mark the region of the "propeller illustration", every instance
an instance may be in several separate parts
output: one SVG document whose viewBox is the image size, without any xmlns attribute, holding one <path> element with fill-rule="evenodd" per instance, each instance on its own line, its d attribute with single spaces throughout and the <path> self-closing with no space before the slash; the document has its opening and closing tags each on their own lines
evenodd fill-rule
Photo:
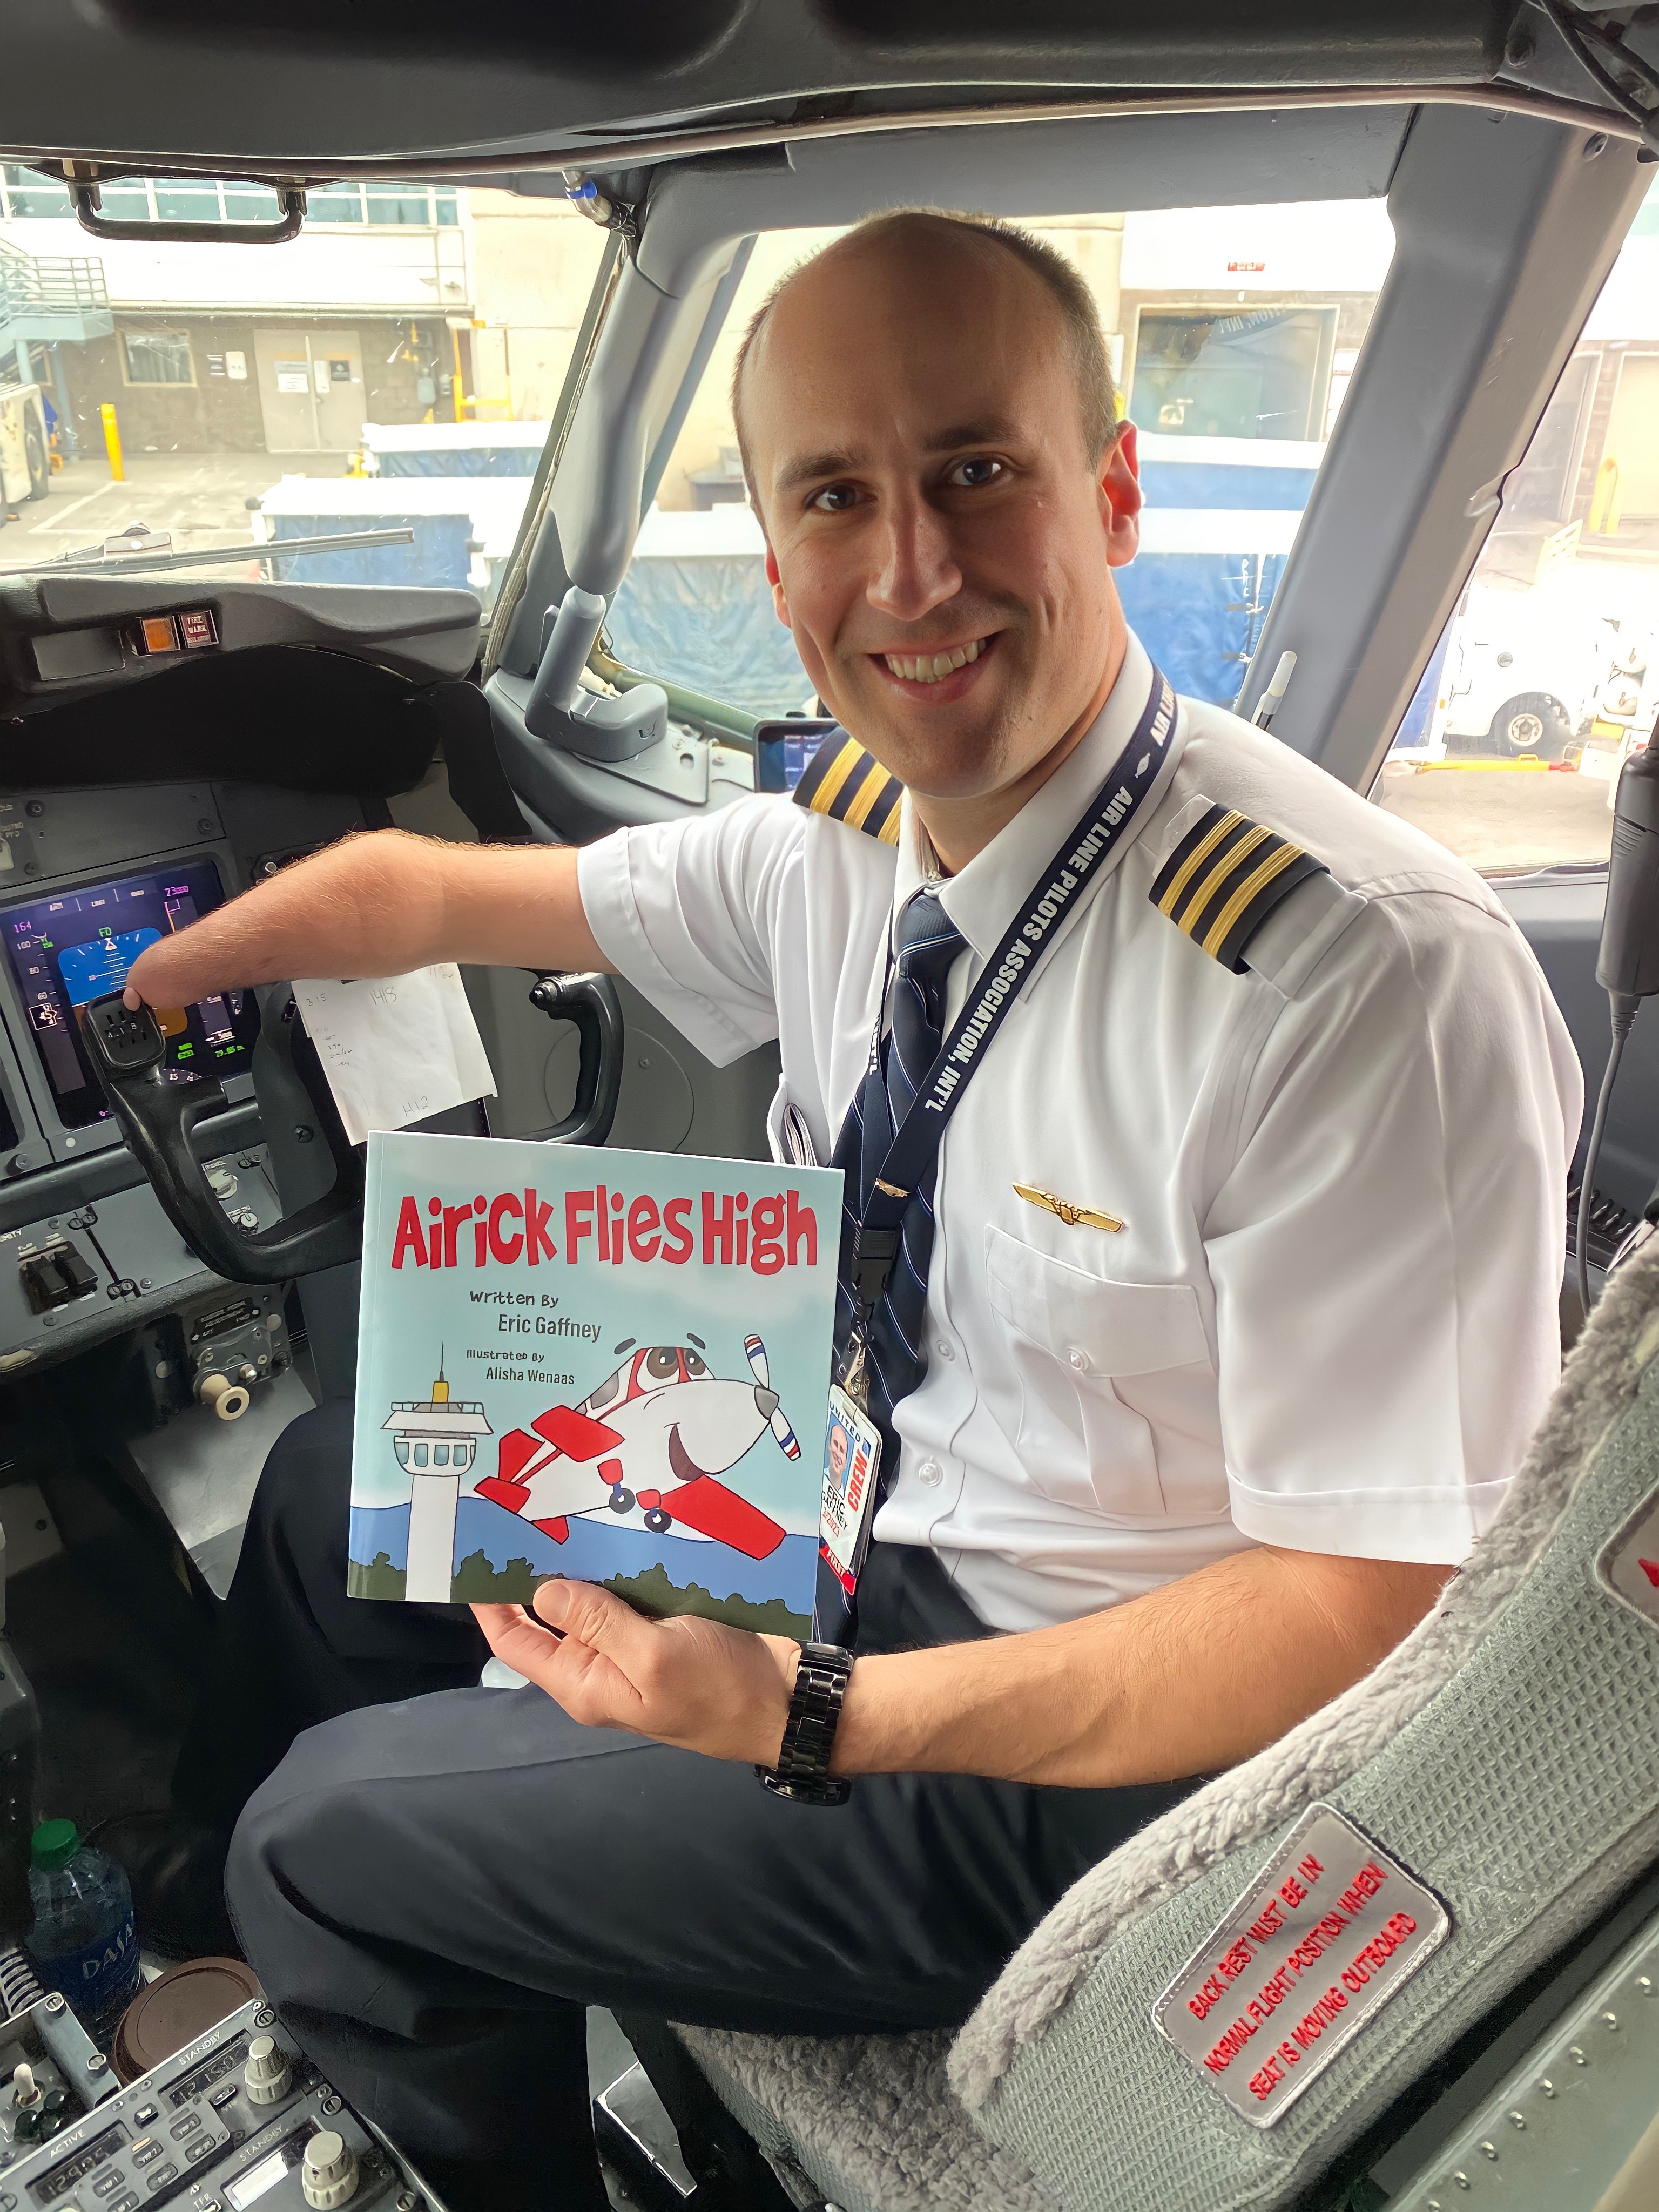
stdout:
<svg viewBox="0 0 1659 2212">
<path fill-rule="evenodd" d="M 750 1334 L 744 1338 L 744 1352 L 757 1382 L 757 1400 L 762 1412 L 768 1416 L 773 1431 L 786 1456 L 793 1462 L 800 1458 L 800 1446 L 781 1408 L 777 1395 L 769 1387 L 769 1367 L 764 1343 L 759 1334 Z"/>
</svg>

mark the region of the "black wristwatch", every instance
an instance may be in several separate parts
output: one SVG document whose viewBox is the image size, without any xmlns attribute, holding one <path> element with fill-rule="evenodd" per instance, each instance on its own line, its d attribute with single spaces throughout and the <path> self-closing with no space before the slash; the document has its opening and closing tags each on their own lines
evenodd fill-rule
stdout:
<svg viewBox="0 0 1659 2212">
<path fill-rule="evenodd" d="M 837 1645 L 809 1644 L 802 1647 L 777 1765 L 770 1768 L 757 1765 L 754 1771 L 764 1787 L 781 1796 L 814 1806 L 835 1806 L 846 1802 L 852 1786 L 847 1779 L 830 1779 L 829 1771 L 837 1726 L 854 1655 Z"/>
</svg>

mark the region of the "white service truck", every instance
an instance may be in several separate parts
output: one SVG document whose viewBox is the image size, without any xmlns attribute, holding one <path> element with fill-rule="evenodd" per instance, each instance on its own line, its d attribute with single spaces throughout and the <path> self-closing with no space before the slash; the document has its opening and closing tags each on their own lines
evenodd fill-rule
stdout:
<svg viewBox="0 0 1659 2212">
<path fill-rule="evenodd" d="M 1492 591 L 1472 586 L 1455 620 L 1429 730 L 1435 753 L 1488 750 L 1503 758 L 1529 756 L 1559 761 L 1576 742 L 1592 746 L 1616 744 L 1624 729 L 1642 720 L 1659 675 L 1654 622 L 1645 605 L 1613 614 L 1586 602 L 1584 592 Z M 1650 580 L 1623 579 L 1647 585 L 1643 600 L 1652 595 Z"/>
<path fill-rule="evenodd" d="M 1559 759 L 1588 722 L 1606 666 L 1605 625 L 1597 620 L 1540 621 L 1538 606 L 1513 594 L 1493 595 L 1483 606 L 1472 592 L 1471 602 L 1457 619 L 1446 659 L 1431 735 L 1460 751 L 1484 738 L 1500 757 Z"/>
<path fill-rule="evenodd" d="M 50 485 L 51 464 L 44 395 L 37 383 L 26 385 L 0 384 L 0 527 L 24 501 L 45 498 Z"/>
</svg>

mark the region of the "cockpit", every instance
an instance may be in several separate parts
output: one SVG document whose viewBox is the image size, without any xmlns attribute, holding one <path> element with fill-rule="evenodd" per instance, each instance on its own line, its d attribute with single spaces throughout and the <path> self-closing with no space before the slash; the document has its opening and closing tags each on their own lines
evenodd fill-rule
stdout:
<svg viewBox="0 0 1659 2212">
<path fill-rule="evenodd" d="M 1128 10 L 766 1 L 647 11 L 15 7 L 0 34 L 0 2212 L 598 2203 L 568 2160 L 595 2143 L 608 2202 L 653 2212 L 1622 2212 L 1659 2203 L 1659 803 L 1641 796 L 1659 732 L 1659 27 L 1655 10 L 1579 0 L 1380 6 L 1341 27 L 1275 3 L 1170 26 Z M 466 1888 L 465 1745 L 407 1803 L 448 1854 L 434 1954 L 457 1961 L 430 2072 L 380 2105 L 374 2053 L 416 2039 L 391 1935 L 343 2073 L 307 2006 L 325 1915 L 299 1906 L 282 1937 L 293 1981 L 268 1991 L 226 1912 L 223 1853 L 240 1809 L 298 1733 L 370 1705 L 537 1695 L 451 1602 L 470 1513 L 512 1515 L 517 1565 L 561 1575 L 625 1523 L 706 1553 L 726 1546 L 748 1572 L 786 1541 L 782 1524 L 721 1480 L 747 1455 L 773 1469 L 821 1456 L 769 1364 L 763 1296 L 723 1358 L 706 1316 L 648 1335 L 522 1322 L 546 1409 L 520 1427 L 494 1422 L 453 1341 L 417 1349 L 424 1394 L 354 1407 L 366 1170 L 332 1091 L 305 974 L 222 984 L 177 1007 L 124 1002 L 136 964 L 350 842 L 399 830 L 435 885 L 435 846 L 554 852 L 810 797 L 815 831 L 896 845 L 898 782 L 823 696 L 788 618 L 732 388 L 744 332 L 792 269 L 891 210 L 963 210 L 1021 227 L 1072 270 L 1092 302 L 1143 507 L 1115 589 L 1135 638 L 1184 697 L 1297 757 L 1451 858 L 1543 978 L 1595 1109 L 1577 1135 L 1559 1212 L 1559 1338 L 1568 1358 L 1491 1522 L 1431 1611 L 1337 1693 L 1204 1778 L 1154 1777 L 1110 1849 L 1072 1842 L 1060 1895 L 937 2018 L 890 2012 L 834 2026 L 774 1990 L 751 2018 L 677 1902 L 681 1846 L 639 1832 L 617 1760 L 586 1912 L 630 1900 L 659 1946 L 566 2007 L 586 2060 L 540 2143 L 525 2044 L 469 2039 L 472 1936 L 510 1984 L 514 1930 L 582 1848 L 529 1815 L 483 1899 Z M 489 1095 L 429 1110 L 418 1066 L 397 1124 L 438 1136 L 593 1148 L 584 1236 L 652 1257 L 670 1221 L 620 1211 L 613 1226 L 600 1150 L 816 1164 L 775 1037 L 693 1041 L 625 973 L 462 957 Z M 1025 1437 L 1200 1429 L 1188 1370 L 1209 1358 L 1186 1309 L 1020 1275 L 988 1231 L 971 1267 L 994 1309 Z M 285 1511 L 342 1562 L 332 1680 L 282 1680 L 280 1612 L 305 1613 L 308 1553 L 252 1626 L 227 1626 L 244 1553 L 279 1552 L 270 1467 Z M 1033 1222 L 1104 1252 L 1132 1212 L 1110 1189 L 1060 1189 L 1004 1148 Z M 322 1450 L 409 1478 L 404 1547 L 324 1503 Z M 861 1878 L 779 1851 L 780 1887 L 815 1883 L 799 1978 L 849 1939 Z M 519 1198 L 411 1222 L 421 1264 L 533 1233 Z M 955 1868 L 954 1887 L 1006 1896 L 1058 1845 L 1035 1827 Z M 1367 1239 L 1310 1237 L 1298 1265 L 1333 1305 L 1366 1273 Z M 502 2139 L 413 2130 L 449 2065 Z M 411 1601 L 433 1632 L 417 1676 L 394 1657 L 374 1596 Z M 1496 1214 L 1515 1164 L 1494 1092 L 1489 1156 L 1470 1170 Z M 1490 1306 L 1479 1356 L 1494 1375 L 1534 1355 Z M 1116 1517 L 1148 1542 L 1168 1504 L 1146 1444 L 1146 1494 Z M 705 1990 L 695 2016 L 668 2010 L 664 1955 Z M 520 1594 L 478 1550 L 480 1617 Z M 977 656 L 893 669 L 905 687 L 953 677 Z M 763 1642 L 777 1640 L 748 1584 L 731 1601 Z M 318 1814 L 320 1861 L 360 1850 Z"/>
</svg>

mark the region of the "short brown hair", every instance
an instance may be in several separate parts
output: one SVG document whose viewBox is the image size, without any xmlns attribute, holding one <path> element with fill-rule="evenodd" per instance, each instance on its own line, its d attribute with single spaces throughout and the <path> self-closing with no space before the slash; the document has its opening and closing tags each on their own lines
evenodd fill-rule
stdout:
<svg viewBox="0 0 1659 2212">
<path fill-rule="evenodd" d="M 741 386 L 748 360 L 781 295 L 803 271 L 846 240 L 868 239 L 877 243 L 917 223 L 936 224 L 990 240 L 1015 258 L 1046 286 L 1061 310 L 1079 391 L 1085 443 L 1092 459 L 1098 459 L 1115 439 L 1121 424 L 1118 401 L 1094 296 L 1084 277 L 1063 254 L 1025 228 L 986 215 L 918 206 L 888 210 L 865 219 L 836 241 L 795 264 L 774 285 L 752 317 L 738 349 L 732 377 L 731 407 L 744 473 L 752 498 L 755 489 L 741 419 Z"/>
</svg>

